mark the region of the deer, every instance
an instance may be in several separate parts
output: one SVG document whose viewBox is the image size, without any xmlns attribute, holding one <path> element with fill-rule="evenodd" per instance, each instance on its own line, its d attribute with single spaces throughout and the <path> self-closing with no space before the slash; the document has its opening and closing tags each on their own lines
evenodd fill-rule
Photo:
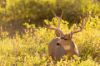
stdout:
<svg viewBox="0 0 100 66">
<path fill-rule="evenodd" d="M 70 58 L 73 58 L 73 55 L 75 55 L 79 56 L 79 51 L 77 45 L 76 45 L 74 41 L 73 43 L 72 37 L 74 34 L 82 31 L 86 23 L 86 19 L 85 17 L 82 21 L 81 27 L 80 25 L 78 30 L 77 28 L 75 31 L 71 31 L 70 33 L 64 34 L 60 28 L 60 20 L 61 22 L 63 11 L 62 14 L 59 16 L 58 16 L 55 14 L 54 14 L 56 18 L 57 16 L 58 24 L 57 28 L 53 27 L 49 24 L 48 26 L 47 24 L 47 29 L 50 29 L 55 31 L 56 37 L 52 39 L 48 45 L 48 51 L 49 55 L 53 58 L 52 59 L 56 60 L 60 60 L 64 55 L 66 55 Z"/>
</svg>

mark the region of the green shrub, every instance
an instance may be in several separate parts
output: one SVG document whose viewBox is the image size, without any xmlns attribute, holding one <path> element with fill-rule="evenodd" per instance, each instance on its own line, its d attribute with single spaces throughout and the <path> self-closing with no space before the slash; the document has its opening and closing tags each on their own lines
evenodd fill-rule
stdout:
<svg viewBox="0 0 100 66">
<path fill-rule="evenodd" d="M 0 66 L 11 66 L 15 65 L 20 66 L 67 66 L 65 65 L 72 66 L 100 66 L 100 55 L 99 57 L 100 53 L 100 45 L 99 47 L 100 43 L 100 39 L 99 36 L 100 38 L 99 24 L 100 26 L 98 18 L 92 18 L 92 21 L 88 20 L 88 21 L 84 30 L 83 31 L 78 33 L 73 36 L 73 39 L 77 45 L 79 49 L 80 53 L 80 57 L 74 56 L 76 58 L 72 60 L 68 60 L 67 57 L 68 56 L 64 56 L 61 60 L 57 62 L 52 60 L 50 56 L 48 54 L 48 44 L 54 37 L 55 39 L 55 36 L 54 31 L 50 30 L 46 28 L 45 27 L 36 29 L 36 27 L 33 28 L 35 28 L 35 32 L 31 32 L 28 27 L 28 29 L 27 29 L 25 34 L 21 37 L 20 36 L 17 32 L 16 35 L 16 36 L 12 38 L 6 36 L 6 35 L 0 39 Z M 68 28 L 68 24 L 67 21 L 61 20 L 61 28 L 65 34 L 66 33 L 67 33 L 71 31 L 72 30 L 74 30 L 75 25 L 73 25 L 71 29 Z M 55 18 L 54 17 L 50 23 L 52 26 L 57 26 L 57 19 Z M 45 19 L 45 23 L 47 23 L 50 21 L 46 20 Z M 30 28 L 34 29 L 31 27 L 30 27 Z M 93 24 L 92 22 L 93 20 Z M 95 20 L 95 24 L 94 22 Z"/>
</svg>

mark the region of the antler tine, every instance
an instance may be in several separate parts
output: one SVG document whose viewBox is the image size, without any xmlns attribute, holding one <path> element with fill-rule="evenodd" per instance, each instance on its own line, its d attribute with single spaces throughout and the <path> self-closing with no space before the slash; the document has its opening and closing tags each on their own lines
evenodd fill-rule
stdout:
<svg viewBox="0 0 100 66">
<path fill-rule="evenodd" d="M 52 14 L 56 17 L 57 17 L 56 12 L 55 14 L 53 10 L 52 9 Z"/>
<path fill-rule="evenodd" d="M 55 32 L 56 36 L 60 37 L 64 35 L 62 31 L 61 29 L 60 31 L 60 21 L 62 17 L 63 12 L 59 18 L 56 14 L 56 12 L 55 14 L 52 10 L 53 15 L 58 18 L 58 27 L 57 28 L 53 27 L 49 24 L 47 27 L 48 28 L 54 30 L 55 30 Z"/>
<path fill-rule="evenodd" d="M 58 18 L 58 25 L 57 29 L 60 29 L 60 22 L 63 15 L 63 10 L 60 16 L 57 16 L 55 12 L 54 14 L 54 11 L 52 11 L 53 15 Z"/>
<path fill-rule="evenodd" d="M 63 15 L 63 10 L 60 17 L 61 19 Z"/>
<path fill-rule="evenodd" d="M 60 17 L 58 17 L 58 29 L 60 29 L 60 22 L 63 15 L 63 10 Z"/>
<path fill-rule="evenodd" d="M 86 25 L 87 19 L 88 18 L 84 18 L 82 21 L 82 25 L 78 27 L 80 27 L 78 30 L 74 31 L 73 31 L 69 34 L 74 35 L 72 34 L 77 33 L 83 30 L 84 26 Z"/>
</svg>

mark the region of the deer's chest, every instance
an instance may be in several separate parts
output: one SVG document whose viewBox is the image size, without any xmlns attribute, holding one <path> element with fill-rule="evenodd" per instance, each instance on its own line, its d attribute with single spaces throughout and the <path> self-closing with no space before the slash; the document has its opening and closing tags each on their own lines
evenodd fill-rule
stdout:
<svg viewBox="0 0 100 66">
<path fill-rule="evenodd" d="M 65 49 L 61 46 L 57 44 L 58 39 L 55 39 L 51 41 L 48 46 L 49 54 L 53 59 L 58 60 L 66 54 L 66 50 L 63 50 Z"/>
<path fill-rule="evenodd" d="M 75 53 L 74 48 L 71 48 L 76 46 L 72 45 L 72 47 L 69 43 L 66 47 L 66 49 L 62 46 L 56 43 L 60 40 L 57 38 L 54 39 L 50 42 L 48 46 L 49 54 L 53 59 L 58 60 L 64 56 L 64 55 L 68 55 L 69 56 L 70 55 L 71 56 Z"/>
</svg>

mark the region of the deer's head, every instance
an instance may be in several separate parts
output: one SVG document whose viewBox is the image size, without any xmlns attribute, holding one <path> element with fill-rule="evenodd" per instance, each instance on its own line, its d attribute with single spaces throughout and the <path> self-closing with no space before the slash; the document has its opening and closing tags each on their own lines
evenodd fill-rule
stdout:
<svg viewBox="0 0 100 66">
<path fill-rule="evenodd" d="M 72 36 L 76 33 L 81 32 L 84 27 L 86 23 L 86 19 L 85 17 L 82 21 L 82 24 L 79 28 L 75 30 L 70 32 L 71 33 L 65 34 L 64 34 L 60 28 L 60 20 L 61 22 L 63 11 L 60 17 L 59 15 L 59 17 L 54 14 L 55 16 L 56 18 L 57 16 L 58 22 L 58 26 L 59 27 L 55 28 L 49 25 L 46 27 L 48 28 L 55 31 L 56 36 L 58 37 L 58 41 L 57 42 L 56 41 L 57 45 L 61 46 L 66 50 L 74 49 L 75 45 L 73 45 L 72 38 Z M 65 28 L 66 28 L 66 27 L 65 26 Z"/>
</svg>

